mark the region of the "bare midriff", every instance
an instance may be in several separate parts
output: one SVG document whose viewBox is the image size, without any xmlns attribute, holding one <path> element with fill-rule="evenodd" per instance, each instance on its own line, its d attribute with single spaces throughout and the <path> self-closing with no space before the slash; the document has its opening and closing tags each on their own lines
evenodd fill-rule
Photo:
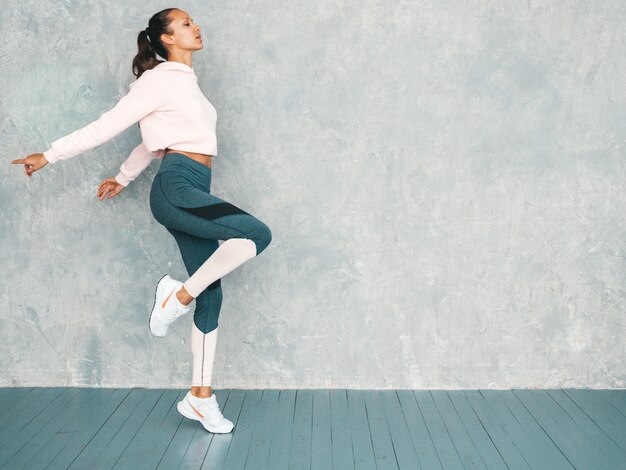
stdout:
<svg viewBox="0 0 626 470">
<path fill-rule="evenodd" d="M 211 168 L 211 163 L 212 155 L 191 152 L 173 149 L 167 148 L 165 150 L 165 155 L 172 153 L 178 153 L 183 154 L 197 161 L 210 168 Z"/>
</svg>

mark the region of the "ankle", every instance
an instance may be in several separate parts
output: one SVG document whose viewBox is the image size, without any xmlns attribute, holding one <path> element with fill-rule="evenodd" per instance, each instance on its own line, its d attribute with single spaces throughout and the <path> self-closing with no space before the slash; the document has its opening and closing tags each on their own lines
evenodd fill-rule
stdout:
<svg viewBox="0 0 626 470">
<path fill-rule="evenodd" d="M 210 387 L 209 387 L 192 386 L 191 391 L 191 393 L 194 397 L 199 398 L 208 398 L 212 395 L 212 391 Z"/>
<path fill-rule="evenodd" d="M 193 299 L 193 297 L 188 293 L 184 287 L 180 287 L 182 288 L 176 293 L 177 300 L 178 299 L 181 304 L 186 306 L 190 304 Z"/>
</svg>

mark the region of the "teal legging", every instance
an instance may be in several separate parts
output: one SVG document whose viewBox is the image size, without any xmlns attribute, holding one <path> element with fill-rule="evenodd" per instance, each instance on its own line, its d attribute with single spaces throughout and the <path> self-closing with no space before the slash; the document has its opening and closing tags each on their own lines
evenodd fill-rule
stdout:
<svg viewBox="0 0 626 470">
<path fill-rule="evenodd" d="M 218 240 L 226 240 L 232 238 L 249 238 L 256 244 L 257 256 L 271 243 L 272 234 L 268 226 L 243 210 L 210 193 L 211 175 L 211 168 L 180 153 L 170 153 L 165 156 L 151 186 L 150 197 L 150 207 L 153 215 L 175 238 L 187 271 L 190 276 L 215 252 L 219 245 Z M 221 279 L 217 279 L 197 297 L 194 315 L 194 323 L 204 334 L 217 328 L 222 299 Z"/>
</svg>

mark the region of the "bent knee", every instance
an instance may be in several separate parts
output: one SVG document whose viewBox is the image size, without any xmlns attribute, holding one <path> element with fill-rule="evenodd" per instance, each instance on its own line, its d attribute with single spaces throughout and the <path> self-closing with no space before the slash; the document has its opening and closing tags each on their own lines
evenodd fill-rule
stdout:
<svg viewBox="0 0 626 470">
<path fill-rule="evenodd" d="M 272 233 L 269 227 L 264 223 L 259 221 L 256 225 L 253 231 L 248 234 L 248 238 L 249 238 L 255 243 L 257 252 L 256 254 L 257 256 L 268 247 L 272 239 Z"/>
</svg>

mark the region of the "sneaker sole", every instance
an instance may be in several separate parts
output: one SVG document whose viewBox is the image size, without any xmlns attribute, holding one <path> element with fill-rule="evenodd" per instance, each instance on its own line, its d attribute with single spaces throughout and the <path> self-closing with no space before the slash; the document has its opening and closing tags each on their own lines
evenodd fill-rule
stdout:
<svg viewBox="0 0 626 470">
<path fill-rule="evenodd" d="M 199 418 L 196 414 L 189 411 L 185 409 L 183 402 L 182 401 L 177 403 L 177 409 L 181 415 L 187 418 L 192 420 L 199 421 L 203 426 L 206 430 L 212 433 L 230 433 L 234 427 L 226 428 L 212 428 Z"/>
<path fill-rule="evenodd" d="M 153 306 L 149 316 L 148 323 L 148 327 L 151 334 L 157 337 L 163 337 L 165 336 L 161 336 L 155 335 L 150 327 L 152 315 L 154 312 L 156 306 L 157 296 L 158 289 L 159 285 L 163 279 L 163 278 L 167 276 L 167 274 L 164 274 L 159 280 L 155 289 L 155 294 Z"/>
</svg>

